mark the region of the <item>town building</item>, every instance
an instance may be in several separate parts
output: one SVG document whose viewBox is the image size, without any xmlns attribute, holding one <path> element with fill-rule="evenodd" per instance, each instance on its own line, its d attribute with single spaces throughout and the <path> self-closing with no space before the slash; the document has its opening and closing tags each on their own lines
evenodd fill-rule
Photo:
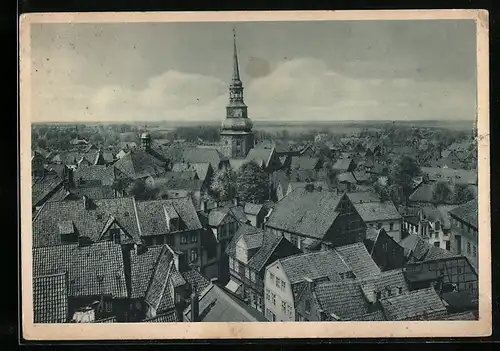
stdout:
<svg viewBox="0 0 500 351">
<path fill-rule="evenodd" d="M 452 252 L 459 255 L 463 255 L 467 257 L 476 270 L 478 269 L 478 259 L 479 255 L 478 250 L 478 200 L 474 199 L 453 209 L 449 212 L 451 219 Z"/>
<path fill-rule="evenodd" d="M 307 186 L 295 190 L 276 203 L 265 225 L 271 232 L 282 235 L 303 251 L 311 250 L 321 247 L 321 243 L 327 243 L 334 246 L 340 246 L 364 241 L 366 232 L 366 227 L 362 219 L 356 211 L 353 204 L 345 193 L 341 193 L 315 190 L 314 187 Z"/>
<path fill-rule="evenodd" d="M 338 247 L 332 249 L 300 254 L 277 260 L 266 267 L 264 282 L 265 294 L 265 315 L 268 320 L 275 321 L 294 321 L 299 320 L 296 311 L 301 291 L 308 283 L 333 282 L 355 279 L 364 279 L 379 274 L 380 270 L 370 256 L 363 243 L 355 243 L 355 244 Z"/>
<path fill-rule="evenodd" d="M 383 228 L 387 234 L 391 236 L 396 241 L 400 241 L 402 235 L 403 219 L 401 215 L 398 211 L 393 202 L 389 200 L 383 201 L 374 193 L 370 192 L 358 192 L 347 194 L 357 212 L 358 212 L 367 227 L 371 227 L 379 229 Z"/>
<path fill-rule="evenodd" d="M 239 229 L 227 247 L 226 252 L 229 258 L 229 264 L 230 280 L 226 287 L 241 298 L 252 307 L 263 313 L 264 313 L 264 283 L 265 267 L 277 259 L 300 253 L 300 250 L 283 237 L 244 223 Z"/>
</svg>

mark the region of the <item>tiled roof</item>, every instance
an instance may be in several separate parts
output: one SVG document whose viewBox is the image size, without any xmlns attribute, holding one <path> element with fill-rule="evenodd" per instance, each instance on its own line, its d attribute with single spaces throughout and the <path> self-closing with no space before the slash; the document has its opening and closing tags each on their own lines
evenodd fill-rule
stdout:
<svg viewBox="0 0 500 351">
<path fill-rule="evenodd" d="M 316 191 L 309 192 L 303 189 L 298 189 L 293 191 L 278 202 L 272 212 L 266 225 L 267 226 L 304 235 L 304 236 L 322 239 L 326 233 L 330 229 L 338 214 L 336 209 L 342 196 L 334 192 Z"/>
<path fill-rule="evenodd" d="M 319 162 L 319 158 L 315 157 L 301 156 L 292 156 L 291 159 L 291 168 L 293 169 L 308 170 L 314 170 L 317 166 Z"/>
<path fill-rule="evenodd" d="M 112 185 L 115 179 L 115 170 L 113 166 L 101 165 L 81 165 L 75 170 L 73 178 L 76 183 L 81 179 L 87 183 L 92 183 L 97 185 L 110 186 Z"/>
<path fill-rule="evenodd" d="M 264 316 L 229 292 L 229 291 L 217 285 L 211 285 L 200 294 L 199 305 L 199 309 L 200 317 L 203 322 L 263 322 L 267 321 Z M 190 305 L 185 309 L 184 314 L 185 318 L 190 319 L 191 305 Z"/>
<path fill-rule="evenodd" d="M 252 234 L 244 236 L 244 240 L 246 243 L 248 251 L 249 250 L 257 249 L 261 247 L 263 243 L 264 236 L 264 232 L 263 231 Z"/>
<path fill-rule="evenodd" d="M 389 220 L 394 219 L 394 220 L 402 218 L 392 201 L 386 201 L 382 202 L 373 202 L 359 203 L 353 204 L 356 210 L 363 220 L 365 222 L 371 222 L 376 221 Z"/>
<path fill-rule="evenodd" d="M 246 214 L 257 215 L 261 210 L 263 206 L 262 204 L 245 203 L 244 210 L 244 211 Z"/>
<path fill-rule="evenodd" d="M 305 277 L 314 280 L 325 278 L 332 280 L 339 279 L 337 274 L 351 272 L 351 270 L 336 251 L 332 250 L 322 250 L 313 252 L 294 255 L 279 260 L 289 280 L 292 285 L 303 281 Z"/>
<path fill-rule="evenodd" d="M 195 171 L 198 176 L 199 180 L 205 180 L 208 174 L 209 170 L 211 166 L 209 162 L 201 163 L 191 163 L 193 164 L 188 163 L 176 162 L 178 163 L 174 163 L 172 167 L 172 171 L 176 172 L 189 171 Z"/>
<path fill-rule="evenodd" d="M 188 180 L 193 180 L 197 178 L 197 174 L 196 171 L 189 170 L 185 170 L 183 171 L 172 171 L 166 172 L 160 177 L 169 180 L 175 180 L 179 179 Z"/>
<path fill-rule="evenodd" d="M 155 265 L 165 246 L 151 246 L 144 252 L 138 255 L 133 251 L 131 251 L 131 256 L 130 260 L 131 268 L 131 298 L 137 298 L 144 297 L 151 277 L 153 274 L 155 269 Z"/>
<path fill-rule="evenodd" d="M 214 169 L 218 169 L 220 162 L 224 159 L 219 151 L 213 148 L 194 148 L 190 147 L 183 150 L 181 158 L 182 162 L 194 164 L 192 163 L 204 163 L 209 162 Z"/>
<path fill-rule="evenodd" d="M 414 192 L 409 196 L 409 199 L 414 202 L 429 203 L 434 203 L 433 193 L 434 187 L 436 183 L 430 183 L 426 184 L 422 184 L 416 188 Z M 468 185 L 468 189 L 472 192 L 473 196 L 477 196 L 477 185 Z M 449 187 L 452 193 L 455 191 L 455 186 L 452 184 L 448 184 Z M 448 199 L 447 204 L 454 204 L 454 199 Z"/>
<path fill-rule="evenodd" d="M 32 184 L 32 205 L 34 206 L 40 203 L 49 196 L 49 194 L 57 189 L 57 187 L 61 186 L 64 180 L 57 175 L 50 175 L 52 176 L 47 176 L 37 180 L 36 182 Z"/>
<path fill-rule="evenodd" d="M 251 149 L 250 149 L 246 157 L 246 161 L 253 161 L 257 163 L 260 167 L 261 165 L 265 167 L 269 166 L 270 161 L 273 154 L 273 149 L 257 148 L 253 148 Z"/>
<path fill-rule="evenodd" d="M 229 207 L 231 215 L 239 222 L 242 223 L 246 223 L 248 219 L 247 218 L 245 214 L 244 209 L 242 206 L 238 206 L 230 205 Z"/>
<path fill-rule="evenodd" d="M 266 264 L 272 256 L 275 251 L 277 247 L 282 241 L 286 239 L 279 235 L 273 234 L 269 232 L 265 231 L 262 235 L 262 241 L 260 246 L 256 253 L 249 259 L 248 264 L 251 268 L 258 272 L 259 272 L 264 268 Z M 249 235 L 250 238 L 259 236 L 259 234 Z"/>
<path fill-rule="evenodd" d="M 33 249 L 33 276 L 47 275 L 68 272 L 69 291 L 68 295 L 73 297 L 80 296 L 86 296 L 111 295 L 117 298 L 123 298 L 127 297 L 127 292 L 121 246 L 110 242 L 101 242 L 86 246 L 80 247 L 77 245 L 61 245 L 37 248 Z"/>
<path fill-rule="evenodd" d="M 92 323 L 116 323 L 117 321 L 115 316 L 110 317 L 96 320 Z"/>
<path fill-rule="evenodd" d="M 292 169 L 288 178 L 290 180 L 288 181 L 297 182 L 302 182 L 313 181 L 317 178 L 315 170 L 305 169 Z"/>
<path fill-rule="evenodd" d="M 186 282 L 188 282 L 191 286 L 196 288 L 196 291 L 200 292 L 204 290 L 210 285 L 210 281 L 205 278 L 198 270 L 194 269 L 191 269 L 187 271 L 182 273 L 182 275 Z"/>
<path fill-rule="evenodd" d="M 450 220 L 449 211 L 456 207 L 456 205 L 441 205 L 439 206 L 424 206 L 422 207 L 424 218 L 430 221 L 430 222 L 434 222 L 439 221 L 444 229 L 451 229 L 451 224 Z"/>
<path fill-rule="evenodd" d="M 314 290 L 320 306 L 327 314 L 333 314 L 342 320 L 347 321 L 352 321 L 361 320 L 362 317 L 369 313 L 369 306 L 365 299 L 358 281 L 354 280 L 348 280 L 344 281 L 321 283 L 315 286 Z"/>
<path fill-rule="evenodd" d="M 245 159 L 229 159 L 229 164 L 231 168 L 231 169 L 235 170 L 239 170 L 243 165 L 247 163 L 247 160 Z"/>
<path fill-rule="evenodd" d="M 175 310 L 173 310 L 168 312 L 160 314 L 154 317 L 148 318 L 143 320 L 143 322 L 154 323 L 179 322 L 178 321 L 177 315 Z"/>
<path fill-rule="evenodd" d="M 114 198 L 115 194 L 114 189 L 110 186 L 94 186 L 92 187 L 85 187 L 73 188 L 69 190 L 69 193 L 73 195 L 78 198 L 82 198 L 84 195 L 91 199 L 95 199 Z"/>
<path fill-rule="evenodd" d="M 248 224 L 241 224 L 238 229 L 229 243 L 226 248 L 226 254 L 230 257 L 234 257 L 236 253 L 236 244 L 241 236 L 243 235 L 245 236 L 250 235 L 261 232 L 264 230 L 257 228 Z"/>
<path fill-rule="evenodd" d="M 399 245 L 404 248 L 405 254 L 407 257 L 416 262 L 426 260 L 433 260 L 437 259 L 455 257 L 452 253 L 448 251 L 434 246 L 429 243 L 424 239 L 418 235 L 414 234 L 410 234 L 399 242 Z"/>
<path fill-rule="evenodd" d="M 376 293 L 379 292 L 384 293 L 389 289 L 393 292 L 399 293 L 399 288 L 401 288 L 401 292 L 405 293 L 409 291 L 408 285 L 404 274 L 402 269 L 396 269 L 392 270 L 388 270 L 361 280 L 360 282 L 361 286 L 366 298 L 370 302 L 376 302 Z"/>
<path fill-rule="evenodd" d="M 450 214 L 472 225 L 476 228 L 478 227 L 478 199 L 474 199 L 462 205 L 456 207 L 450 211 Z"/>
<path fill-rule="evenodd" d="M 366 191 L 368 192 L 353 192 L 347 193 L 347 195 L 353 204 L 371 202 L 380 202 L 380 200 L 379 196 L 375 193 L 371 191 Z"/>
<path fill-rule="evenodd" d="M 352 172 L 347 172 L 343 173 L 339 173 L 336 177 L 339 182 L 349 183 L 352 184 L 356 184 L 357 182 L 357 181 Z"/>
<path fill-rule="evenodd" d="M 34 319 L 34 323 L 63 323 L 68 321 L 68 285 L 66 273 L 60 273 L 51 275 L 37 276 L 33 277 L 33 297 Z"/>
<path fill-rule="evenodd" d="M 218 226 L 228 214 L 229 212 L 229 208 L 227 207 L 221 207 L 211 210 L 208 216 L 209 225 L 212 226 Z"/>
<path fill-rule="evenodd" d="M 385 314 L 388 320 L 396 321 L 399 320 L 411 320 L 433 318 L 437 315 L 446 314 L 446 309 L 443 303 L 434 289 L 433 287 L 411 291 L 397 296 L 387 298 L 380 301 Z"/>
<path fill-rule="evenodd" d="M 117 223 L 126 233 L 125 237 L 121 237 L 122 243 L 134 242 L 138 242 L 139 238 L 139 230 L 135 216 L 134 199 L 126 197 L 121 198 L 86 200 L 91 202 L 90 209 L 85 209 L 83 200 L 73 201 L 48 202 L 42 207 L 33 221 L 33 243 L 34 247 L 53 245 L 57 245 L 61 243 L 61 238 L 59 234 L 59 222 L 62 220 L 73 222 L 76 232 L 80 237 L 84 236 L 89 238 L 93 241 L 98 241 L 110 217 L 113 216 Z"/>
<path fill-rule="evenodd" d="M 140 179 L 149 176 L 157 176 L 165 172 L 165 162 L 143 150 L 134 150 L 119 159 L 114 165 L 118 169 L 131 179 Z"/>
<path fill-rule="evenodd" d="M 174 307 L 173 298 L 173 291 L 170 291 L 170 286 L 168 283 L 169 277 L 172 271 L 172 266 L 174 266 L 174 259 L 173 254 L 166 245 L 158 246 L 148 247 L 146 252 L 138 254 L 131 252 L 131 298 L 143 298 L 151 306 L 160 311 L 167 310 Z"/>
<path fill-rule="evenodd" d="M 137 212 L 137 216 L 140 226 L 142 236 L 159 235 L 163 235 L 169 233 L 169 223 L 167 223 L 167 215 L 171 218 L 179 217 L 184 224 L 187 230 L 198 230 L 202 228 L 198 215 L 191 199 L 186 197 L 186 198 L 171 199 L 165 200 L 156 200 L 138 201 L 136 204 Z"/>
<path fill-rule="evenodd" d="M 370 179 L 370 174 L 366 172 L 356 171 L 354 173 L 353 171 L 354 178 L 355 178 L 357 182 L 369 181 Z"/>
<path fill-rule="evenodd" d="M 431 181 L 448 181 L 454 183 L 473 184 L 477 184 L 477 172 L 472 170 L 446 168 L 422 167 L 421 169 L 422 173 L 426 173 Z"/>
<path fill-rule="evenodd" d="M 332 168 L 334 169 L 341 170 L 348 170 L 352 160 L 351 158 L 339 158 L 335 163 Z"/>
<path fill-rule="evenodd" d="M 355 243 L 353 244 L 347 245 L 335 248 L 334 250 L 338 253 L 345 263 L 358 279 L 363 279 L 380 273 L 380 269 L 373 260 L 367 250 L 363 243 Z"/>
</svg>

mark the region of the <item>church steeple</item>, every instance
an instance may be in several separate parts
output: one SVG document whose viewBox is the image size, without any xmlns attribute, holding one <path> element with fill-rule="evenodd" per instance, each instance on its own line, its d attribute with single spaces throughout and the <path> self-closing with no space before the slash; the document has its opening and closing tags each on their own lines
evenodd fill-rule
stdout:
<svg viewBox="0 0 500 351">
<path fill-rule="evenodd" d="M 254 139 L 252 129 L 253 125 L 251 121 L 248 117 L 247 107 L 244 102 L 243 93 L 243 86 L 240 75 L 235 31 L 233 27 L 233 62 L 231 82 L 229 86 L 229 103 L 226 107 L 226 118 L 222 121 L 221 137 L 224 148 L 223 154 L 231 158 L 244 158 L 247 154 L 250 148 L 254 147 Z"/>
<path fill-rule="evenodd" d="M 233 27 L 233 69 L 232 84 L 235 85 L 241 85 L 242 83 L 240 79 L 239 68 L 238 57 L 237 53 L 235 29 Z"/>
</svg>

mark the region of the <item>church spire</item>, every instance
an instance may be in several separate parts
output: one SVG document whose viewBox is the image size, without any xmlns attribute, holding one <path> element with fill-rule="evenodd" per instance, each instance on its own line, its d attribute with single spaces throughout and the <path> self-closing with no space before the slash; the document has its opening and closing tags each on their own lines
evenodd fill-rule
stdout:
<svg viewBox="0 0 500 351">
<path fill-rule="evenodd" d="M 235 29 L 233 27 L 233 74 L 232 78 L 233 84 L 237 83 L 241 84 L 240 76 L 239 71 L 238 58 L 237 54 L 236 39 Z"/>
</svg>

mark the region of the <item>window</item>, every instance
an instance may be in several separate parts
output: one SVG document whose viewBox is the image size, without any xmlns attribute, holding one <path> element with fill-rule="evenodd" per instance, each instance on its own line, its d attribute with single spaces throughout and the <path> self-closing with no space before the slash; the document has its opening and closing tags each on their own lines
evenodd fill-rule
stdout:
<svg viewBox="0 0 500 351">
<path fill-rule="evenodd" d="M 245 267 L 245 277 L 248 279 L 250 279 L 250 272 L 248 267 Z"/>
<path fill-rule="evenodd" d="M 256 281 L 256 279 L 255 272 L 253 271 L 250 272 L 251 280 L 254 284 Z"/>
<path fill-rule="evenodd" d="M 475 245 L 472 246 L 472 251 L 473 257 L 476 257 L 477 253 L 477 251 L 475 250 L 477 250 Z"/>
<path fill-rule="evenodd" d="M 471 254 L 471 246 L 470 242 L 467 242 L 467 254 Z"/>
<path fill-rule="evenodd" d="M 446 249 L 446 250 L 450 251 L 451 249 L 451 243 L 449 240 L 445 241 Z"/>
<path fill-rule="evenodd" d="M 238 261 L 238 273 L 242 276 L 246 275 L 245 274 L 245 265 Z"/>
<path fill-rule="evenodd" d="M 191 239 L 191 243 L 196 243 L 198 240 L 198 234 L 196 233 L 191 233 L 190 235 Z"/>
<path fill-rule="evenodd" d="M 284 291 L 286 288 L 286 284 L 282 279 L 281 284 L 281 289 Z"/>
<path fill-rule="evenodd" d="M 193 262 L 197 260 L 198 256 L 198 250 L 196 249 L 191 249 L 190 252 L 190 261 Z"/>
<path fill-rule="evenodd" d="M 283 314 L 286 314 L 287 310 L 286 302 L 282 301 L 281 304 L 281 310 Z"/>
<path fill-rule="evenodd" d="M 276 305 L 276 294 L 271 292 L 272 301 L 273 305 Z"/>
<path fill-rule="evenodd" d="M 187 244 L 188 242 L 188 238 L 187 234 L 182 234 L 181 237 L 181 244 Z"/>
<path fill-rule="evenodd" d="M 440 247 L 440 243 L 441 242 L 437 241 L 435 243 L 434 241 L 434 246 L 439 248 Z"/>
<path fill-rule="evenodd" d="M 281 279 L 277 277 L 276 278 L 276 287 L 281 288 Z"/>
<path fill-rule="evenodd" d="M 389 227 L 389 228 L 390 231 L 394 230 L 394 223 L 392 222 L 390 222 Z"/>
<path fill-rule="evenodd" d="M 229 265 L 230 269 L 234 269 L 234 259 L 231 257 L 229 257 Z"/>
<path fill-rule="evenodd" d="M 271 300 L 270 295 L 271 297 L 269 289 L 266 288 L 265 295 L 266 300 L 269 301 Z"/>
<path fill-rule="evenodd" d="M 275 275 L 272 273 L 270 273 L 270 277 L 271 283 L 274 283 Z"/>
</svg>

